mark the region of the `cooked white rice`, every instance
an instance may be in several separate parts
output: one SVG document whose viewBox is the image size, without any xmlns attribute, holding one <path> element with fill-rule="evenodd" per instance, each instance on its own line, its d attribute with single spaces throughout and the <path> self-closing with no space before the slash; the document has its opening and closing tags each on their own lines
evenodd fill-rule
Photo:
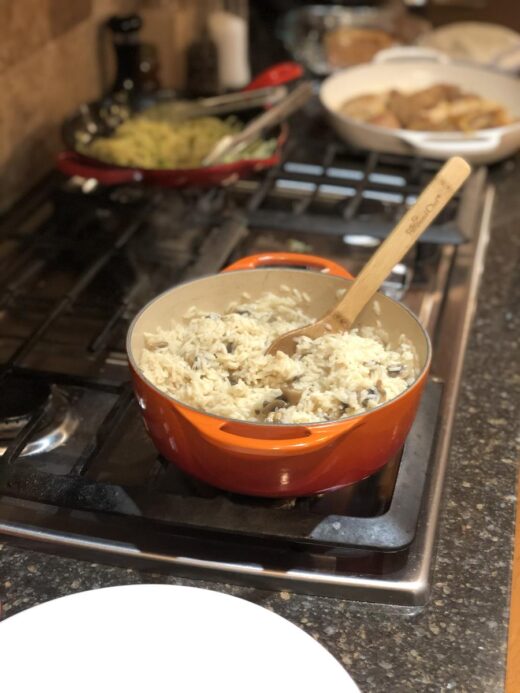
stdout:
<svg viewBox="0 0 520 693">
<path fill-rule="evenodd" d="M 154 334 L 145 334 L 145 344 L 139 364 L 145 376 L 162 391 L 184 403 L 206 412 L 235 419 L 281 423 L 305 423 L 336 420 L 373 408 L 396 397 L 414 382 L 418 374 L 418 358 L 413 346 L 403 335 L 397 348 L 388 348 L 386 333 L 380 329 L 365 327 L 338 334 L 327 334 L 315 340 L 304 337 L 298 340 L 296 353 L 291 357 L 279 351 L 274 357 L 264 353 L 275 337 L 313 321 L 305 312 L 305 305 L 311 299 L 297 290 L 282 286 L 280 295 L 266 293 L 254 302 L 246 293 L 222 314 L 190 308 L 181 322 L 173 322 L 170 329 L 158 329 Z M 282 400 L 281 386 L 288 385 L 303 393 L 297 406 L 290 406 Z"/>
</svg>

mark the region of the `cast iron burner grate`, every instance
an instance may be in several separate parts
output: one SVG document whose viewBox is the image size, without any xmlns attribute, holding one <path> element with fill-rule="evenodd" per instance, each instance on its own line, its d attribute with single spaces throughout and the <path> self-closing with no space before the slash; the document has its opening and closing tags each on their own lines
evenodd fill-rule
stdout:
<svg viewBox="0 0 520 693">
<path fill-rule="evenodd" d="M 238 180 L 227 192 L 244 208 L 250 226 L 261 229 L 274 229 L 280 232 L 310 232 L 331 236 L 344 236 L 346 226 L 350 235 L 368 235 L 383 240 L 439 168 L 439 162 L 426 159 L 373 152 L 355 151 L 338 141 L 322 114 L 318 102 L 312 101 L 293 120 L 290 140 L 284 151 L 283 160 L 259 180 Z M 456 196 L 447 206 L 421 238 L 419 243 L 454 244 L 464 242 L 467 233 L 464 206 L 460 204 L 460 196 Z"/>
<path fill-rule="evenodd" d="M 158 457 L 146 438 L 134 400 L 125 392 L 115 408 L 118 416 L 108 420 L 101 445 L 79 464 L 74 465 L 67 474 L 48 473 L 44 457 L 34 462 L 20 457 L 0 486 L 0 491 L 22 500 L 39 501 L 62 508 L 112 513 L 166 523 L 171 531 L 171 538 L 187 529 L 202 530 L 209 540 L 218 539 L 224 533 L 234 533 L 235 539 L 256 537 L 268 542 L 312 547 L 312 551 L 333 553 L 344 548 L 371 549 L 381 551 L 403 551 L 413 540 L 421 506 L 421 502 L 431 462 L 442 386 L 430 381 L 415 422 L 402 452 L 378 473 L 350 487 L 311 498 L 281 500 L 259 499 L 224 492 L 200 483 Z M 72 431 L 68 445 L 76 443 Z"/>
</svg>

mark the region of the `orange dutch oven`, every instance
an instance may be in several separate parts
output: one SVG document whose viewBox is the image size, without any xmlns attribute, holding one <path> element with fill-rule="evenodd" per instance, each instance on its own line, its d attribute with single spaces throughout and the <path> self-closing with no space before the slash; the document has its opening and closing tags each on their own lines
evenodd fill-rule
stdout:
<svg viewBox="0 0 520 693">
<path fill-rule="evenodd" d="M 308 424 L 268 424 L 229 419 L 199 411 L 162 392 L 143 376 L 138 366 L 144 343 L 144 333 L 153 332 L 159 327 L 168 328 L 173 320 L 180 320 L 193 304 L 203 310 L 221 312 L 245 290 L 255 299 L 266 291 L 278 292 L 282 283 L 306 292 L 313 298 L 307 312 L 314 318 L 320 317 L 337 302 L 336 291 L 349 287 L 353 277 L 340 265 L 319 257 L 289 253 L 272 253 L 247 257 L 226 268 L 222 273 L 179 285 L 155 298 L 135 317 L 128 331 L 127 350 L 136 396 L 149 434 L 160 453 L 187 473 L 213 486 L 236 493 L 268 497 L 289 497 L 311 495 L 345 486 L 361 480 L 377 471 L 401 449 L 413 422 L 427 378 L 431 357 L 431 344 L 428 336 L 415 316 L 403 305 L 379 293 L 369 303 L 358 318 L 359 325 L 381 326 L 388 334 L 392 346 L 403 333 L 414 343 L 419 359 L 420 372 L 416 381 L 398 397 L 369 411 L 331 422 Z"/>
</svg>

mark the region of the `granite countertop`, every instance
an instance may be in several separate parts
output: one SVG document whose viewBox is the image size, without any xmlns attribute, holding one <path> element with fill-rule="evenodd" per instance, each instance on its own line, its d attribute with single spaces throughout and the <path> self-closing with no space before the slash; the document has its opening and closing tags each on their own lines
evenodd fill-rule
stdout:
<svg viewBox="0 0 520 693">
<path fill-rule="evenodd" d="M 473 330 L 467 354 L 450 459 L 432 594 L 429 605 L 416 614 L 404 609 L 307 596 L 263 591 L 257 589 L 184 579 L 56 557 L 0 544 L 0 595 L 6 617 L 41 602 L 78 591 L 113 585 L 160 582 L 205 586 L 251 600 L 289 619 L 320 641 L 348 670 L 363 691 L 410 692 L 464 691 L 493 692 L 503 691 L 514 520 L 519 431 L 515 404 L 519 403 L 520 377 L 520 356 L 517 344 L 520 331 L 520 316 L 516 307 L 520 304 L 520 165 L 497 172 L 497 197 L 494 211 L 493 228 Z"/>
</svg>

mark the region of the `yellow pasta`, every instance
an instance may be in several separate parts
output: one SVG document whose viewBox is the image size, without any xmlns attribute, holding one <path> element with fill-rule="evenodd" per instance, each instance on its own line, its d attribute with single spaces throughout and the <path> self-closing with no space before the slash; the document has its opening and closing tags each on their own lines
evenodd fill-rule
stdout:
<svg viewBox="0 0 520 693">
<path fill-rule="evenodd" d="M 191 168 L 200 166 L 204 158 L 222 137 L 235 134 L 244 127 L 234 116 L 223 119 L 215 117 L 204 117 L 178 122 L 168 122 L 143 115 L 131 118 L 119 126 L 110 137 L 99 137 L 85 145 L 78 145 L 82 152 L 107 163 L 124 166 L 157 169 Z M 256 141 L 226 161 L 248 158 L 265 158 L 272 154 L 276 146 L 276 140 Z"/>
</svg>

